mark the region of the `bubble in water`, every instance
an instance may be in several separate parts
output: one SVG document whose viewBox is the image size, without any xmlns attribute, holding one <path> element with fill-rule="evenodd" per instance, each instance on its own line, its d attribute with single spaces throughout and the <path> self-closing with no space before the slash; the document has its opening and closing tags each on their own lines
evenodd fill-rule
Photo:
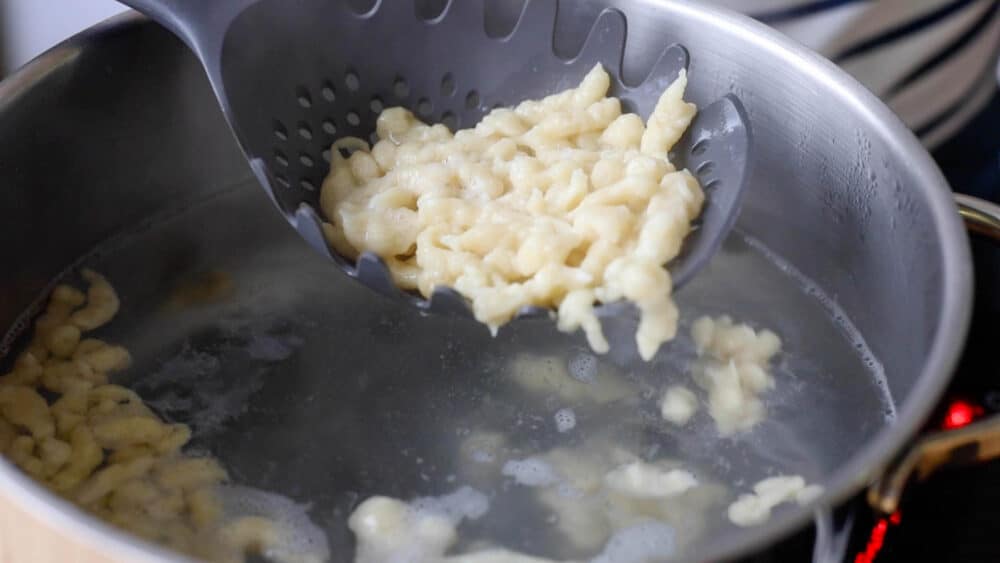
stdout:
<svg viewBox="0 0 1000 563">
<path fill-rule="evenodd" d="M 471 455 L 472 460 L 477 463 L 492 463 L 495 459 L 494 454 L 488 451 L 484 450 L 474 450 Z"/>
<path fill-rule="evenodd" d="M 272 362 L 276 362 L 284 360 L 291 356 L 293 352 L 293 348 L 290 343 L 266 334 L 253 334 L 247 345 L 247 351 L 252 359 Z"/>
<path fill-rule="evenodd" d="M 597 371 L 597 357 L 588 353 L 579 353 L 569 360 L 568 368 L 571 376 L 580 381 L 586 383 L 591 383 L 596 379 Z"/>
<path fill-rule="evenodd" d="M 572 499 L 579 499 L 584 497 L 586 493 L 583 491 L 567 483 L 560 483 L 556 488 L 556 492 L 560 497 Z"/>
<path fill-rule="evenodd" d="M 656 521 L 645 521 L 622 529 L 615 533 L 608 541 L 603 551 L 593 559 L 591 563 L 640 563 L 656 558 L 666 557 L 672 554 L 675 548 L 674 529 L 669 525 Z"/>
<path fill-rule="evenodd" d="M 554 417 L 555 419 L 557 430 L 561 433 L 567 432 L 575 427 L 576 423 L 576 417 L 574 411 L 568 408 L 564 408 L 556 412 Z"/>
<path fill-rule="evenodd" d="M 415 499 L 411 502 L 412 509 L 418 512 L 443 516 L 455 524 L 464 519 L 475 520 L 484 515 L 489 509 L 489 500 L 485 494 L 468 486 L 462 486 L 451 493 L 436 497 L 423 497 Z"/>
<path fill-rule="evenodd" d="M 541 459 L 532 457 L 521 460 L 511 460 L 506 462 L 502 469 L 502 474 L 506 476 L 514 478 L 516 482 L 522 485 L 530 487 L 544 487 L 557 483 L 559 478 L 554 469 L 548 463 Z"/>
</svg>

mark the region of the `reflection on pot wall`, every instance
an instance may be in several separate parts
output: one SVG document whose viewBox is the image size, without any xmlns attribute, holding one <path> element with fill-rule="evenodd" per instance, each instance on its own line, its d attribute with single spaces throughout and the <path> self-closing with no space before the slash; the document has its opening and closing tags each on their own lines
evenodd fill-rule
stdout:
<svg viewBox="0 0 1000 563">
<path fill-rule="evenodd" d="M 0 70 L 4 76 L 62 40 L 98 22 L 126 10 L 124 6 L 113 0 L 0 0 L 0 52 L 2 56 Z"/>
</svg>

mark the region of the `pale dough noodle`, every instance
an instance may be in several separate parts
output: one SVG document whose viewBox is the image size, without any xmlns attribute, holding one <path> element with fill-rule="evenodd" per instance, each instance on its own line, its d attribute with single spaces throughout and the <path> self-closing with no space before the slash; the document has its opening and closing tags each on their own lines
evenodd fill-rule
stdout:
<svg viewBox="0 0 1000 563">
<path fill-rule="evenodd" d="M 729 316 L 722 316 L 714 319 L 706 316 L 696 320 L 692 327 L 692 335 L 701 361 L 694 369 L 695 380 L 708 394 L 708 411 L 714 420 L 720 434 L 728 435 L 751 428 L 765 417 L 766 411 L 760 395 L 775 385 L 770 370 L 770 362 L 781 349 L 781 339 L 771 330 L 755 330 L 746 324 L 736 324 Z"/>
<path fill-rule="evenodd" d="M 326 559 L 325 544 L 316 549 L 303 551 L 289 542 L 296 532 L 275 521 L 257 516 L 233 516 L 225 514 L 218 492 L 228 475 L 215 458 L 189 455 L 181 450 L 192 436 L 186 424 L 169 424 L 158 417 L 134 391 L 109 382 L 110 376 L 129 367 L 132 358 L 126 349 L 85 335 L 111 321 L 121 306 L 116 291 L 104 277 L 87 269 L 81 275 L 89 285 L 86 293 L 64 283 L 53 290 L 44 313 L 35 320 L 33 339 L 15 361 L 12 371 L 0 376 L 0 451 L 24 472 L 79 507 L 109 523 L 138 536 L 195 557 L 220 562 L 241 563 L 248 553 L 263 553 L 278 563 L 320 563 Z"/>
<path fill-rule="evenodd" d="M 329 222 L 324 225 L 328 241 L 338 253 L 353 259 L 366 250 L 383 257 L 399 287 L 429 296 L 437 286 L 451 286 L 470 300 L 476 318 L 495 331 L 526 305 L 558 309 L 559 329 L 569 333 L 582 327 L 593 350 L 603 354 L 609 348 L 593 305 L 627 299 L 639 307 L 641 318 L 636 337 L 640 355 L 647 361 L 676 333 L 678 311 L 671 297 L 671 278 L 664 265 L 676 256 L 703 204 L 704 194 L 693 175 L 670 164 L 668 152 L 691 123 L 697 109 L 682 98 L 688 80 L 684 71 L 664 92 L 645 125 L 637 115 L 623 113 L 619 99 L 607 97 L 611 80 L 598 64 L 578 87 L 509 109 L 494 109 L 476 127 L 452 133 L 444 125 L 425 125 L 404 108 L 387 108 L 377 119 L 378 142 L 372 147 L 356 137 L 339 139 L 331 149 L 331 170 L 322 187 L 321 207 Z M 346 159 L 340 149 L 355 149 Z"/>
</svg>

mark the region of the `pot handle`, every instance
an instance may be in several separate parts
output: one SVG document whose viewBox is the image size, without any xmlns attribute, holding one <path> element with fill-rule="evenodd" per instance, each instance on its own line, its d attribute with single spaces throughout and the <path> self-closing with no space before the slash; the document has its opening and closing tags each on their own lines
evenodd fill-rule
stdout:
<svg viewBox="0 0 1000 563">
<path fill-rule="evenodd" d="M 994 415 L 955 430 L 936 432 L 920 439 L 889 465 L 885 472 L 868 490 L 867 498 L 870 505 L 880 513 L 891 514 L 898 509 L 906 485 L 914 475 L 921 481 L 943 467 L 983 462 L 1000 457 L 1000 415 Z M 955 193 L 955 200 L 960 214 L 970 232 L 989 237 L 1000 243 L 1000 206 L 978 198 Z"/>
<path fill-rule="evenodd" d="M 955 200 L 960 214 L 963 219 L 968 230 L 974 233 L 987 236 L 1000 242 L 1000 206 L 988 201 L 978 198 L 961 194 L 955 194 Z"/>
<path fill-rule="evenodd" d="M 882 514 L 893 514 L 898 508 L 906 485 L 915 473 L 917 480 L 924 480 L 937 470 L 947 466 L 957 466 L 988 461 L 1000 456 L 1000 415 L 994 415 L 959 429 L 937 432 L 920 439 L 891 464 L 884 474 L 868 490 L 867 498 L 870 505 Z"/>
</svg>

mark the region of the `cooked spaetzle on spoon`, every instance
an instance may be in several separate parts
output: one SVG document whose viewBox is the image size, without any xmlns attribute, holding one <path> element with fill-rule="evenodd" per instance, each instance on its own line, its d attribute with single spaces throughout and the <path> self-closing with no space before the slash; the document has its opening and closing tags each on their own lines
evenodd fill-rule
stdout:
<svg viewBox="0 0 1000 563">
<path fill-rule="evenodd" d="M 568 333 L 582 327 L 593 350 L 603 353 L 609 348 L 594 310 L 595 304 L 629 300 L 638 307 L 641 317 L 636 338 L 640 355 L 647 361 L 676 334 L 678 313 L 671 295 L 671 278 L 664 266 L 678 254 L 705 197 L 694 175 L 671 164 L 667 154 L 695 117 L 696 107 L 682 98 L 687 82 L 684 70 L 662 95 L 645 125 L 636 114 L 624 113 L 619 99 L 607 96 L 611 78 L 599 64 L 576 87 L 540 100 L 528 100 L 512 109 L 494 109 L 476 127 L 451 133 L 444 125 L 425 125 L 404 108 L 387 108 L 377 119 L 378 142 L 372 147 L 360 139 L 344 138 L 333 145 L 331 170 L 322 187 L 321 206 L 329 222 L 323 224 L 327 239 L 336 252 L 352 259 L 369 250 L 384 259 L 397 285 L 429 297 L 437 286 L 450 286 L 470 300 L 475 317 L 495 331 L 526 305 L 557 309 L 559 329 Z M 349 157 L 340 154 L 340 148 L 356 149 Z"/>
</svg>

